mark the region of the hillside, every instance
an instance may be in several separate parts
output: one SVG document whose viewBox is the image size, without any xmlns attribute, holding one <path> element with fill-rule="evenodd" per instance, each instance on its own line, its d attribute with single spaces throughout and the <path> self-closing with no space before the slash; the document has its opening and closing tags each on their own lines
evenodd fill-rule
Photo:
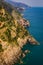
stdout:
<svg viewBox="0 0 43 65">
<path fill-rule="evenodd" d="M 10 0 L 6 0 L 7 2 L 15 6 L 16 7 L 20 7 L 18 8 L 23 7 L 25 9 L 29 8 L 30 6 L 27 5 L 23 3 L 19 2 L 14 2 Z"/>
<path fill-rule="evenodd" d="M 14 2 L 10 0 L 6 0 L 6 1 L 15 7 L 16 7 L 17 10 L 21 13 L 25 10 L 30 8 L 31 7 L 26 4 L 19 2 Z"/>
<path fill-rule="evenodd" d="M 27 25 L 25 25 L 24 21 L 26 21 L 26 24 L 30 25 L 28 23 L 30 22 L 27 22 L 28 21 L 23 19 L 23 17 L 21 16 L 21 14 L 16 10 L 16 8 L 13 7 L 13 6 L 3 0 L 0 0 L 0 65 L 11 65 L 14 64 L 18 62 L 20 63 L 20 62 L 23 62 L 21 60 L 22 57 L 23 57 L 23 53 L 25 52 L 26 53 L 25 51 L 24 52 L 22 52 L 22 49 L 24 45 L 26 45 L 27 42 L 29 42 L 30 44 L 37 45 L 39 43 L 30 35 L 30 33 L 26 30 L 25 26 L 27 26 Z M 31 52 L 27 50 L 27 52 Z M 21 23 L 21 22 L 23 22 Z M 25 25 L 25 26 L 24 25 Z"/>
</svg>

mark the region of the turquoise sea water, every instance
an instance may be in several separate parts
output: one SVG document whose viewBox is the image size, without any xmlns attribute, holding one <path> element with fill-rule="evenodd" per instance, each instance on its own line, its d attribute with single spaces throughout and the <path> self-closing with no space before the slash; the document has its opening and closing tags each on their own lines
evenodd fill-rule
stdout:
<svg viewBox="0 0 43 65">
<path fill-rule="evenodd" d="M 24 11 L 24 17 L 28 20 L 30 20 L 30 26 L 31 24 L 30 28 L 27 28 L 34 37 L 39 41 L 40 45 L 41 46 L 32 46 L 29 48 L 31 51 L 31 53 L 29 55 L 28 53 L 25 59 L 24 57 L 25 64 L 23 65 L 43 65 L 43 8 L 41 7 L 32 7 L 34 8 L 30 8 Z M 26 47 L 28 48 L 30 46 L 27 45 Z"/>
</svg>

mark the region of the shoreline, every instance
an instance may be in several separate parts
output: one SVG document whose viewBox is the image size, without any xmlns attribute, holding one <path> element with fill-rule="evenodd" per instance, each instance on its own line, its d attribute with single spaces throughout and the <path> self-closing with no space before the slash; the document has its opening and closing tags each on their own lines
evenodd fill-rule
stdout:
<svg viewBox="0 0 43 65">
<path fill-rule="evenodd" d="M 14 8 L 11 13 L 12 15 L 9 14 L 9 9 L 10 9 L 10 7 L 9 7 L 10 5 L 8 5 L 8 11 L 6 11 L 7 9 L 5 9 L 6 7 L 4 8 L 4 6 L 7 6 L 8 3 L 7 2 L 5 3 L 4 2 L 2 2 L 3 0 L 1 2 L 0 6 L 1 5 L 1 9 L 0 9 L 0 17 L 2 18 L 0 19 L 0 65 L 11 65 L 17 63 L 18 61 L 22 63 L 21 58 L 25 57 L 27 53 L 30 53 L 30 51 L 29 50 L 25 50 L 25 52 L 22 52 L 22 48 L 23 48 L 23 46 L 27 44 L 27 41 L 29 44 L 32 44 L 32 45 L 38 45 L 38 42 L 35 40 L 35 38 L 33 38 L 29 33 L 28 30 L 25 27 L 29 26 L 30 27 L 30 22 L 25 19 L 21 17 L 20 13 L 17 12 Z M 11 20 L 9 21 L 9 20 Z M 3 4 L 2 3 L 3 3 Z M 7 4 L 6 3 L 7 3 Z M 3 6 L 3 7 L 2 7 Z M 12 8 L 11 8 L 12 9 Z M 4 26 L 4 27 L 3 26 Z"/>
</svg>

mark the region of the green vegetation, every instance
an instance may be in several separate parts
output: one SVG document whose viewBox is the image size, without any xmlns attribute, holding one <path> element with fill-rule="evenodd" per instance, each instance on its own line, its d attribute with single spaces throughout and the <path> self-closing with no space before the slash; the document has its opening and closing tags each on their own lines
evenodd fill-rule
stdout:
<svg viewBox="0 0 43 65">
<path fill-rule="evenodd" d="M 0 43 L 0 52 L 2 52 L 3 51 L 2 46 Z"/>
<path fill-rule="evenodd" d="M 5 10 L 7 9 L 3 9 L 5 8 L 0 6 L 1 10 L 0 8 L 0 39 L 4 41 L 2 42 L 7 42 L 13 45 L 13 44 L 20 45 L 17 43 L 17 39 L 20 38 L 25 38 L 25 36 L 28 36 L 28 31 L 21 25 L 20 24 L 18 21 L 21 17 L 20 13 L 19 12 L 15 10 L 15 15 L 14 13 L 15 17 L 14 19 L 11 14 L 7 11 Z M 2 48 L 1 44 L 0 46 L 0 50 Z M 16 14 L 17 14 L 17 15 L 16 16 Z"/>
<path fill-rule="evenodd" d="M 5 33 L 6 36 L 8 40 L 8 42 L 11 42 L 11 33 L 9 29 L 7 29 Z"/>
<path fill-rule="evenodd" d="M 1 39 L 4 41 L 6 41 L 5 36 L 3 35 L 1 35 Z"/>
<path fill-rule="evenodd" d="M 23 50 L 22 50 L 24 46 L 26 45 L 26 44 L 29 41 L 29 43 L 32 43 L 34 45 L 37 44 L 37 42 L 29 33 L 26 29 L 24 24 L 27 24 L 25 23 L 25 19 L 22 18 L 21 14 L 17 10 L 7 3 L 7 2 L 2 2 L 3 0 L 0 0 L 0 65 L 9 65 L 9 64 L 12 65 L 14 61 L 14 63 L 16 63 L 19 61 L 22 63 L 22 61 L 20 60 L 24 58 L 28 51 L 27 50 L 26 51 L 24 50 L 24 53 Z M 22 56 L 22 58 L 21 57 Z M 27 23 L 28 24 L 28 23 Z M 21 59 L 20 58 L 21 58 Z"/>
</svg>

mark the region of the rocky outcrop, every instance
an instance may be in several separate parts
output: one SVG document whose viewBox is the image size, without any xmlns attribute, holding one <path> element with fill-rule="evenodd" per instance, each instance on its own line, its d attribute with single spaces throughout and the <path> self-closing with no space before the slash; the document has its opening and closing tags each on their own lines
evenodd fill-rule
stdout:
<svg viewBox="0 0 43 65">
<path fill-rule="evenodd" d="M 25 19 L 26 18 L 21 18 L 20 20 L 20 24 L 25 27 L 30 27 L 30 22 Z"/>
<path fill-rule="evenodd" d="M 27 53 L 31 52 L 27 50 L 24 52 L 22 50 L 23 46 L 27 44 L 28 43 L 35 45 L 39 44 L 38 43 L 29 33 L 26 29 L 25 27 L 28 26 L 30 26 L 30 23 L 26 20 L 23 18 L 22 17 L 20 14 L 21 13 L 18 13 L 14 8 L 9 14 L 9 9 L 11 10 L 12 9 L 11 5 L 10 8 L 9 5 L 8 6 L 8 10 L 7 7 L 4 6 L 7 6 L 6 4 L 8 4 L 7 2 L 5 3 L 5 2 L 0 0 L 0 65 L 10 65 L 14 64 L 18 62 L 23 63 L 21 60 L 21 58 L 25 57 Z M 3 3 L 3 4 L 2 5 L 2 3 Z"/>
</svg>

